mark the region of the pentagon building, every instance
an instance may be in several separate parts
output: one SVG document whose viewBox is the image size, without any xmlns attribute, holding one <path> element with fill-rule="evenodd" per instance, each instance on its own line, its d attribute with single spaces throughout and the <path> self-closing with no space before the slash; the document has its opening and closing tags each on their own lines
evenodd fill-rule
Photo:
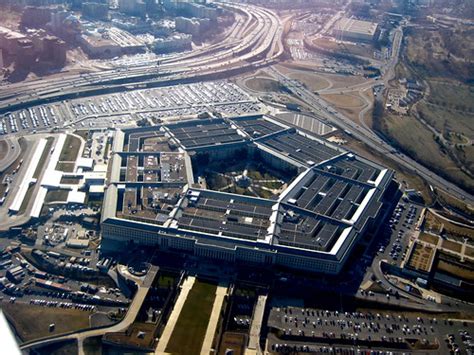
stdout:
<svg viewBox="0 0 474 355">
<path fill-rule="evenodd" d="M 131 244 L 149 245 L 168 252 L 188 253 L 195 256 L 239 263 L 253 263 L 279 266 L 292 269 L 333 274 L 339 273 L 359 239 L 380 217 L 383 203 L 388 199 L 385 193 L 393 178 L 394 172 L 318 138 L 289 127 L 269 117 L 263 116 L 246 116 L 224 119 L 196 119 L 158 126 L 115 131 L 108 187 L 105 195 L 102 219 L 103 236 L 102 250 L 122 250 Z M 249 160 L 258 159 L 274 169 L 296 172 L 296 176 L 280 194 L 269 199 L 210 190 L 200 181 L 195 181 L 193 168 L 201 168 L 211 162 L 226 161 L 237 154 Z"/>
</svg>

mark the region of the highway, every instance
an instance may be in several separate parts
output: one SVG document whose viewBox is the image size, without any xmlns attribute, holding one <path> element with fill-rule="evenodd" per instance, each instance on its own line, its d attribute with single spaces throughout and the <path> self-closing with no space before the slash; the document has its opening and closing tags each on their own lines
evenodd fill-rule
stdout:
<svg viewBox="0 0 474 355">
<path fill-rule="evenodd" d="M 422 177 L 432 185 L 459 199 L 464 200 L 470 204 L 474 204 L 474 196 L 460 188 L 456 185 L 437 175 L 426 167 L 407 156 L 401 153 L 396 155 L 392 146 L 381 138 L 362 120 L 362 128 L 319 97 L 296 82 L 290 79 L 272 67 L 271 72 L 279 80 L 283 82 L 302 100 L 315 109 L 317 114 L 343 129 L 351 132 L 353 136 L 364 142 L 370 147 L 383 154 L 391 157 L 396 162 Z M 383 82 L 386 88 L 389 83 L 395 76 L 395 68 L 400 56 L 401 44 L 403 37 L 403 33 L 401 28 L 396 28 L 392 48 L 392 54 L 389 60 L 382 69 L 383 73 Z M 377 81 L 370 81 L 369 83 L 362 84 L 356 89 L 363 90 L 372 87 L 377 84 Z M 364 113 L 369 110 L 371 106 L 368 106 L 364 109 Z M 350 90 L 355 89 L 352 86 Z"/>
<path fill-rule="evenodd" d="M 60 77 L 31 81 L 3 86 L 0 95 L 0 113 L 27 106 L 77 97 L 129 90 L 139 87 L 149 87 L 214 78 L 267 66 L 274 63 L 283 52 L 282 36 L 283 28 L 281 21 L 272 11 L 248 4 L 234 4 L 230 2 L 219 2 L 222 6 L 235 12 L 237 20 L 220 43 L 208 46 L 186 54 L 172 56 L 162 59 L 158 66 L 155 60 L 145 61 L 136 66 L 125 66 L 97 73 L 81 74 L 65 74 Z M 287 85 L 302 100 L 314 108 L 317 114 L 343 129 L 349 131 L 357 138 L 364 142 L 371 148 L 385 155 L 391 155 L 393 160 L 424 178 L 432 185 L 456 197 L 472 204 L 474 200 L 473 196 L 403 154 L 394 154 L 394 148 L 382 139 L 366 125 L 361 127 L 336 110 L 319 97 L 276 70 L 272 68 L 271 72 L 279 80 Z M 394 77 L 394 69 L 398 60 L 403 34 L 401 29 L 396 29 L 391 58 L 383 69 L 385 85 Z M 374 86 L 373 82 L 366 87 Z"/>
<path fill-rule="evenodd" d="M 78 74 L 65 74 L 52 78 L 46 78 L 3 86 L 0 95 L 0 112 L 7 112 L 23 106 L 40 104 L 46 100 L 50 102 L 59 101 L 75 95 L 79 96 L 103 90 L 108 93 L 117 90 L 123 90 L 123 84 L 159 84 L 164 85 L 181 80 L 197 80 L 208 75 L 219 76 L 237 70 L 241 71 L 253 69 L 270 64 L 283 53 L 283 47 L 281 39 L 283 28 L 280 19 L 271 11 L 250 5 L 226 3 L 221 3 L 222 6 L 236 12 L 237 20 L 220 43 L 201 48 L 195 51 L 162 59 L 158 63 L 156 59 L 143 62 L 135 66 L 125 65 L 121 67 L 96 73 Z"/>
</svg>

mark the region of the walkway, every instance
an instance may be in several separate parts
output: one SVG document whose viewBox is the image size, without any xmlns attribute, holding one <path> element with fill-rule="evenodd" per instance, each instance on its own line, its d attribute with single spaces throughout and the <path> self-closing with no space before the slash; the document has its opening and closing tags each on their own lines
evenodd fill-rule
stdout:
<svg viewBox="0 0 474 355">
<path fill-rule="evenodd" d="M 160 355 L 164 354 L 167 346 L 179 317 L 181 311 L 189 293 L 193 286 L 196 279 L 194 276 L 188 276 L 186 280 L 182 284 L 180 293 L 168 320 L 155 352 L 155 354 Z"/>
<path fill-rule="evenodd" d="M 258 298 L 256 308 L 255 306 L 254 314 L 252 320 L 250 332 L 249 337 L 249 343 L 245 354 L 256 354 L 261 353 L 261 350 L 259 344 L 260 339 L 260 335 L 263 319 L 267 298 L 267 295 L 260 295 Z"/>
<path fill-rule="evenodd" d="M 221 316 L 221 312 L 225 297 L 228 292 L 228 285 L 227 281 L 219 284 L 216 290 L 216 295 L 213 306 L 210 318 L 206 332 L 201 351 L 201 355 L 209 355 L 211 352 L 214 338 Z"/>
</svg>

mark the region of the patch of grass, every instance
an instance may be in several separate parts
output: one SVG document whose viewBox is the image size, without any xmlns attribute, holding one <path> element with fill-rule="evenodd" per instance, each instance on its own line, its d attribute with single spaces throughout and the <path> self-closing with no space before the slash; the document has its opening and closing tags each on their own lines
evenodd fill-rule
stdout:
<svg viewBox="0 0 474 355">
<path fill-rule="evenodd" d="M 81 147 L 81 142 L 79 138 L 71 135 L 68 135 L 66 139 L 62 150 L 59 159 L 59 161 L 75 161 L 79 153 L 80 145 Z"/>
<path fill-rule="evenodd" d="M 419 239 L 422 241 L 429 243 L 433 245 L 437 245 L 439 238 L 439 237 L 429 234 L 425 233 L 421 233 L 423 234 L 420 234 Z"/>
<path fill-rule="evenodd" d="M 89 130 L 85 129 L 87 130 L 78 130 L 73 133 L 79 136 L 85 140 L 87 140 L 89 135 Z"/>
<path fill-rule="evenodd" d="M 459 253 L 461 252 L 462 246 L 460 243 L 458 243 L 448 240 L 443 240 L 442 245 L 443 248 L 454 252 Z"/>
<path fill-rule="evenodd" d="M 6 155 L 9 149 L 9 145 L 8 144 L 5 140 L 1 140 L 0 143 L 0 160 L 4 158 Z"/>
<path fill-rule="evenodd" d="M 45 203 L 58 202 L 66 202 L 68 195 L 69 191 L 68 190 L 64 190 L 58 189 L 60 190 L 52 190 L 47 192 L 45 199 Z"/>
<path fill-rule="evenodd" d="M 64 162 L 60 161 L 57 163 L 56 170 L 58 170 L 64 172 L 74 172 L 75 163 L 73 162 Z"/>
<path fill-rule="evenodd" d="M 45 346 L 38 348 L 38 353 L 42 354 L 61 355 L 67 355 L 74 354 L 78 352 L 77 341 L 75 340 L 68 340 L 70 341 L 65 341 Z"/>
<path fill-rule="evenodd" d="M 81 329 L 89 328 L 89 318 L 90 312 L 72 309 L 57 308 L 53 309 L 45 307 L 18 303 L 13 304 L 9 303 L 2 303 L 1 307 L 14 327 L 18 335 L 23 341 L 27 341 L 47 336 L 54 335 Z M 50 332 L 48 326 L 54 322 L 56 328 Z"/>
<path fill-rule="evenodd" d="M 62 177 L 60 183 L 63 184 L 71 184 L 78 185 L 81 180 L 80 178 L 68 177 Z"/>
<path fill-rule="evenodd" d="M 22 203 L 18 213 L 19 214 L 21 215 L 25 213 L 33 193 L 35 189 L 35 184 L 29 186 Z"/>
<path fill-rule="evenodd" d="M 318 91 L 329 87 L 330 85 L 329 81 L 323 77 L 318 75 L 302 72 L 296 71 L 289 74 L 290 78 L 300 81 L 304 85 L 311 91 Z"/>
<path fill-rule="evenodd" d="M 457 277 L 471 281 L 474 281 L 474 272 L 468 269 L 459 266 L 448 262 L 443 260 L 439 260 L 437 268 L 440 271 L 442 271 Z"/>
<path fill-rule="evenodd" d="M 430 212 L 428 211 L 425 216 L 424 225 L 424 229 L 435 233 L 439 233 L 441 229 L 442 224 L 439 221 L 437 217 Z"/>
<path fill-rule="evenodd" d="M 101 336 L 97 336 L 99 337 L 94 337 L 85 339 L 83 343 L 83 349 L 85 354 L 92 355 L 101 355 L 102 353 L 102 345 Z"/>
<path fill-rule="evenodd" d="M 409 117 L 401 118 L 397 116 L 385 115 L 382 127 L 382 131 L 389 137 L 403 150 L 414 159 L 428 167 L 439 174 L 470 190 L 474 190 L 474 181 L 465 173 L 460 169 L 445 151 L 440 148 L 433 135 L 424 125 L 415 119 Z"/>
<path fill-rule="evenodd" d="M 463 238 L 467 238 L 474 239 L 474 228 L 470 228 L 461 226 L 453 223 L 445 219 L 432 214 L 433 213 L 427 212 L 425 219 L 425 229 L 430 229 L 436 232 L 439 232 L 446 235 L 448 237 L 455 238 L 459 240 L 463 240 Z"/>
<path fill-rule="evenodd" d="M 364 104 L 363 100 L 359 96 L 358 98 L 358 93 L 354 92 L 349 93 L 339 94 L 321 94 L 321 97 L 327 101 L 333 104 L 337 107 L 346 108 L 361 108 Z"/>
<path fill-rule="evenodd" d="M 217 288 L 216 284 L 207 283 L 202 281 L 196 280 L 186 300 L 165 352 L 176 354 L 199 354 L 201 349 L 209 320 L 215 297 L 215 292 Z"/>
<path fill-rule="evenodd" d="M 254 91 L 267 92 L 280 92 L 281 88 L 280 84 L 276 81 L 272 79 L 262 78 L 253 78 L 246 81 L 246 84 L 248 88 Z"/>
<path fill-rule="evenodd" d="M 45 163 L 48 158 L 54 140 L 52 137 L 48 137 L 47 140 L 44 150 L 40 159 L 38 163 L 37 167 L 33 176 L 33 178 L 38 179 L 44 167 Z"/>
<path fill-rule="evenodd" d="M 258 196 L 262 198 L 269 199 L 273 196 L 273 193 L 267 190 L 258 188 L 253 188 L 254 192 L 256 192 Z"/>
<path fill-rule="evenodd" d="M 158 279 L 158 286 L 161 288 L 168 288 L 173 286 L 176 280 L 174 277 L 165 275 L 160 275 Z"/>
</svg>

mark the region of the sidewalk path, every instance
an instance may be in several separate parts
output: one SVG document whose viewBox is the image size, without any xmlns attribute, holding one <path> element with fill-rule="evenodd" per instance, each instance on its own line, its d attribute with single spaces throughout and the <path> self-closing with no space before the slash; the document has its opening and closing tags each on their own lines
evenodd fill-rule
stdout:
<svg viewBox="0 0 474 355">
<path fill-rule="evenodd" d="M 221 312 L 224 300 L 228 292 L 228 283 L 220 283 L 216 290 L 216 295 L 213 306 L 210 319 L 208 325 L 202 347 L 201 351 L 201 355 L 209 355 L 211 352 L 214 338 L 220 318 L 221 318 Z"/>
</svg>

